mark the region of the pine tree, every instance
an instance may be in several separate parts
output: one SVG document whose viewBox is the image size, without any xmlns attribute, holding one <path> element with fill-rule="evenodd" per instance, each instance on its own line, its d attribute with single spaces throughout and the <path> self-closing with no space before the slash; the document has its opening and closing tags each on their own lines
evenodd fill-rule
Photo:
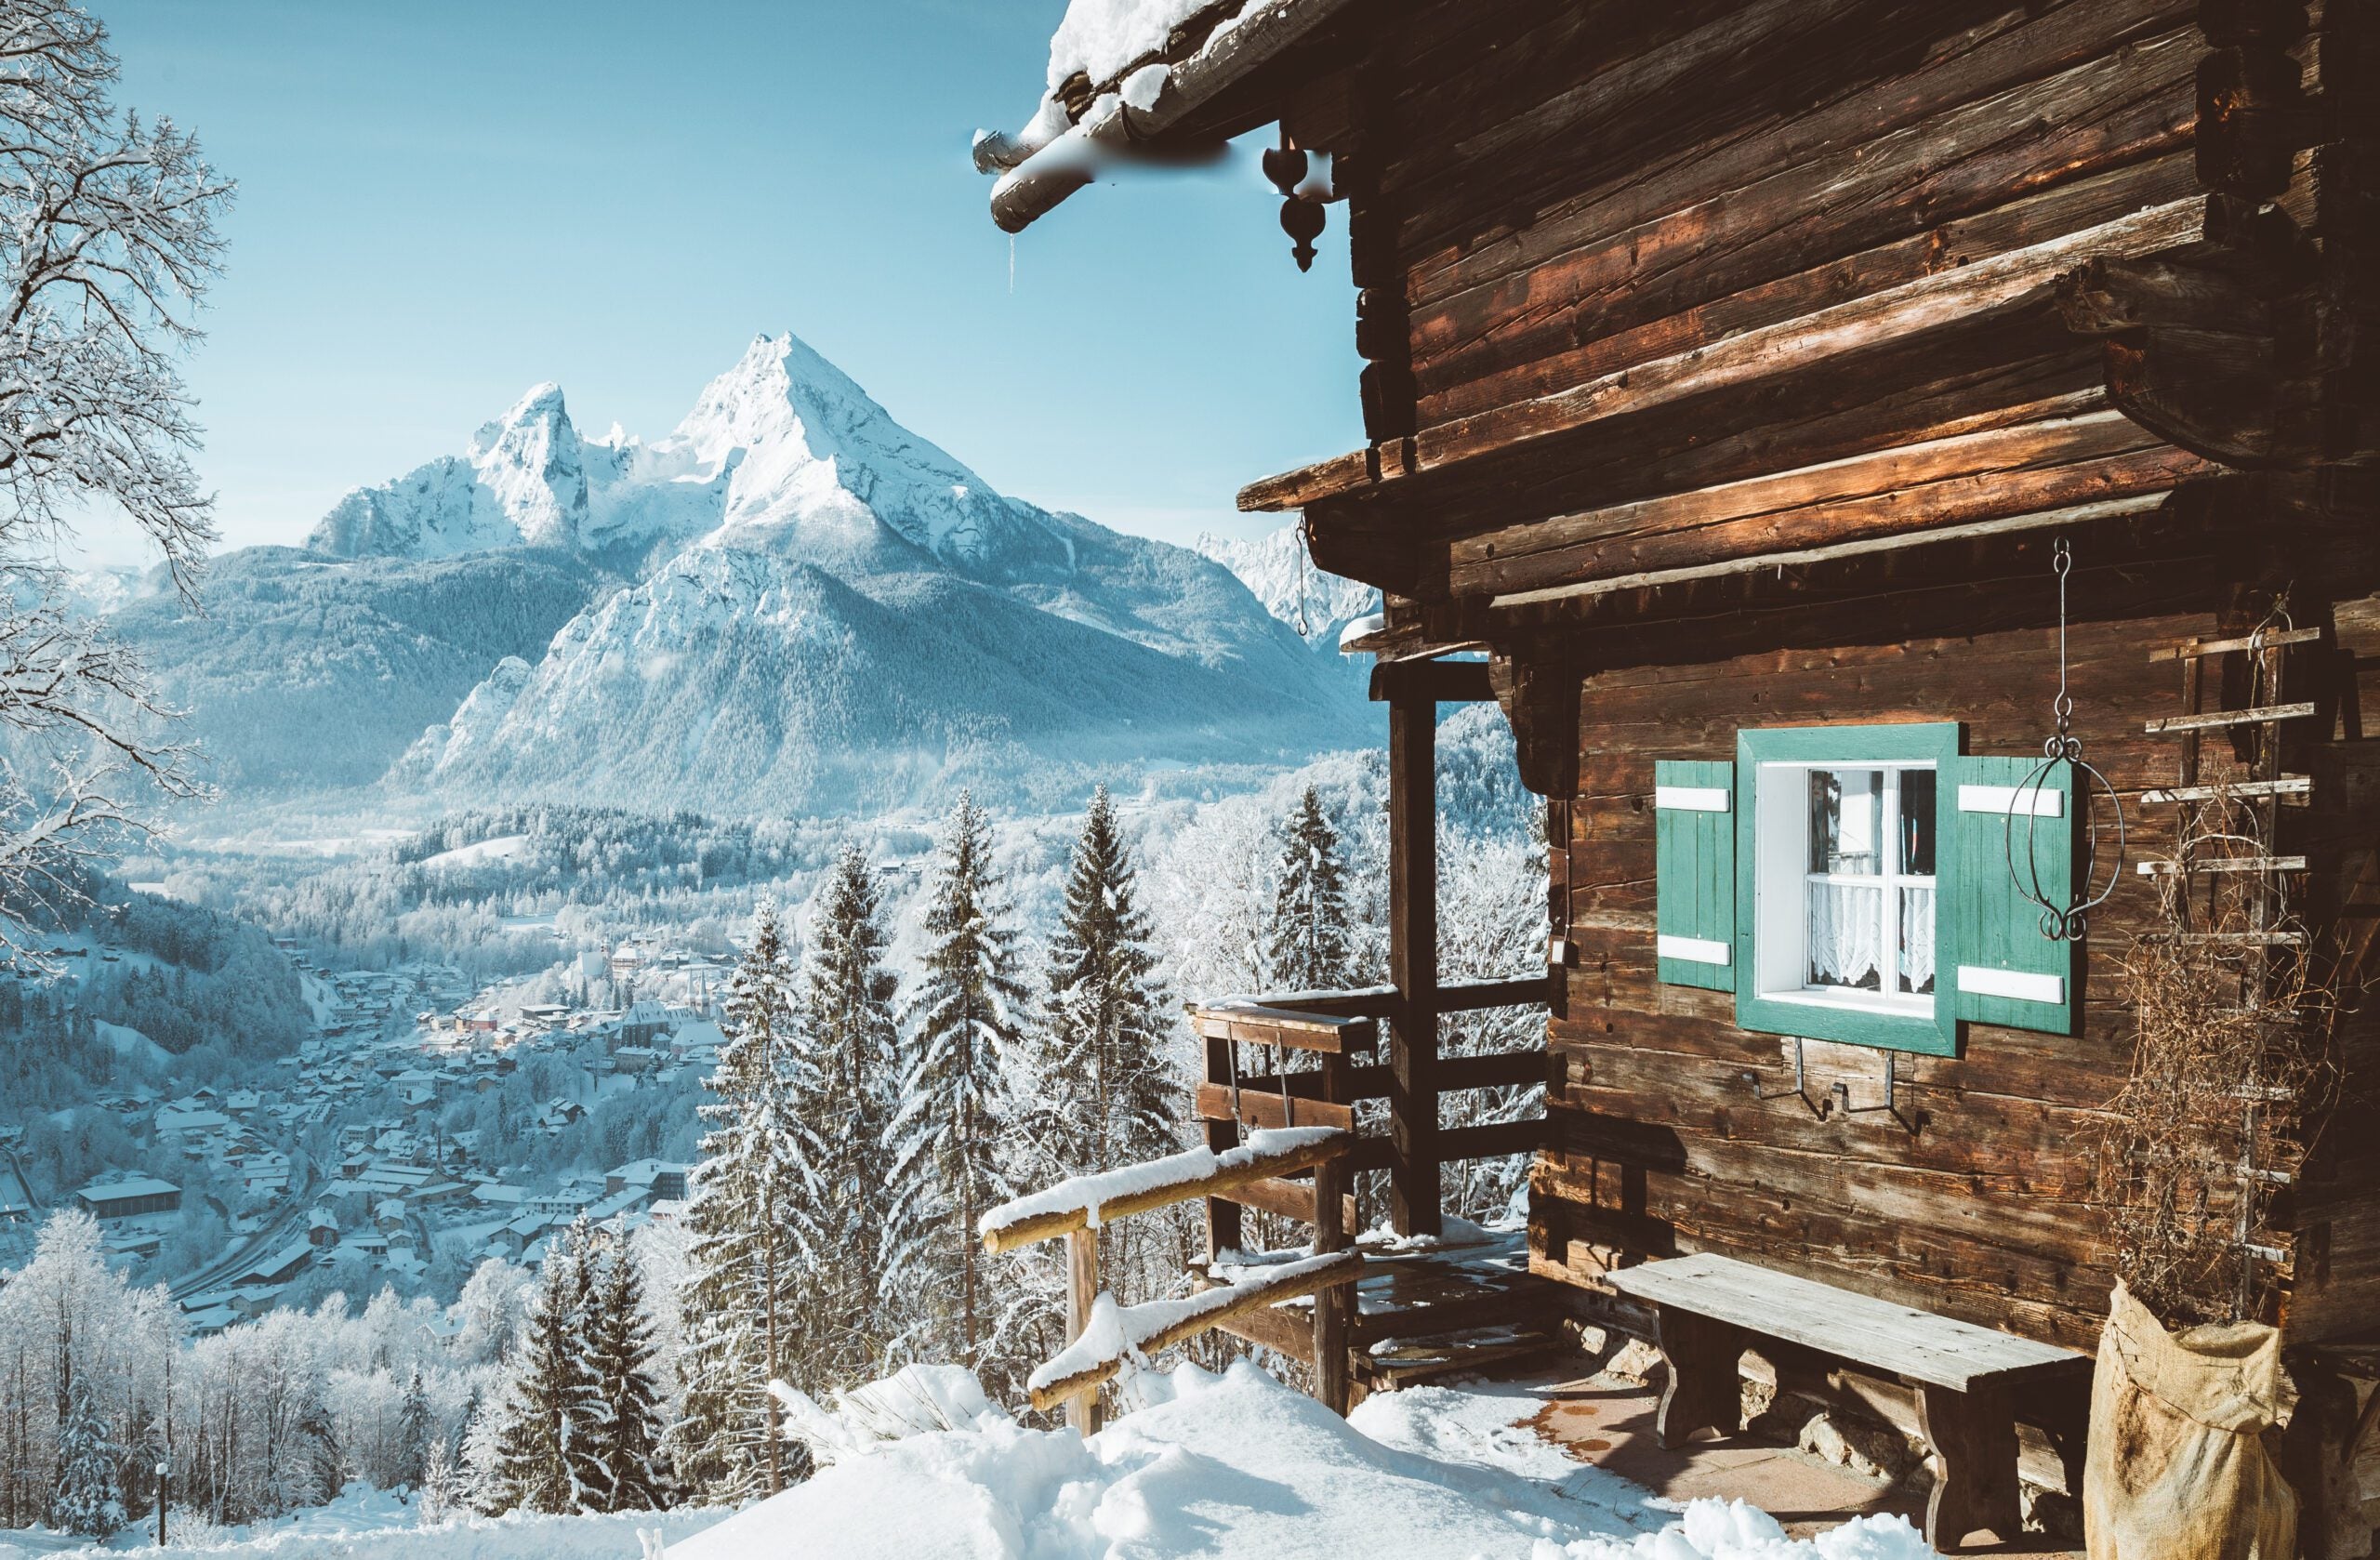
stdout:
<svg viewBox="0 0 2380 1560">
<path fill-rule="evenodd" d="M 123 1455 L 114 1442 L 86 1371 L 73 1370 L 66 1393 L 58 1432 L 58 1487 L 53 1504 L 53 1521 L 69 1532 L 103 1540 L 121 1528 L 127 1518 L 116 1473 Z"/>
<path fill-rule="evenodd" d="M 1134 901 L 1134 872 L 1104 786 L 1097 789 L 1072 857 L 1058 932 L 1051 943 L 1038 1039 L 1040 1089 L 1031 1136 L 1045 1162 L 1044 1175 L 1080 1173 L 1157 1158 L 1179 1150 L 1184 1093 L 1176 1069 L 1166 1055 L 1166 998 L 1148 941 L 1150 928 Z M 1103 1258 L 1118 1273 L 1133 1271 L 1132 1229 L 1127 1223 L 1102 1231 Z"/>
<path fill-rule="evenodd" d="M 800 1130 L 793 1113 L 788 1071 L 798 1022 L 774 904 L 764 898 L 756 910 L 750 944 L 731 980 L 722 1021 L 729 1038 L 699 1114 L 714 1128 L 704 1140 L 686 1220 L 693 1237 L 687 1279 L 680 1289 L 681 1415 L 666 1434 L 667 1449 L 678 1481 L 713 1501 L 729 1502 L 784 1487 L 787 1467 L 769 1382 L 781 1376 L 792 1348 L 794 1248 L 785 1224 L 800 1199 Z"/>
<path fill-rule="evenodd" d="M 800 1126 L 805 1182 L 791 1223 L 802 1249 L 805 1387 L 856 1383 L 868 1378 L 889 1343 L 877 1302 L 890 1204 L 890 1128 L 902 1047 L 892 1004 L 898 980 L 885 965 L 888 938 L 880 923 L 878 892 L 865 853 L 854 845 L 841 853 L 823 895 L 804 965 L 807 990 L 791 1073 L 794 1117 Z"/>
<path fill-rule="evenodd" d="M 497 1478 L 505 1507 L 547 1514 L 598 1510 L 598 1499 L 587 1477 L 595 1407 L 582 1342 L 587 1293 L 585 1254 L 574 1234 L 551 1238 L 508 1384 L 506 1414 L 500 1436 Z"/>
<path fill-rule="evenodd" d="M 1278 990 L 1299 991 L 1337 989 L 1353 983 L 1355 939 L 1346 900 L 1344 869 L 1340 859 L 1338 835 L 1322 808 L 1316 787 L 1308 786 L 1284 826 L 1276 892 L 1266 932 L 1267 977 Z"/>
<path fill-rule="evenodd" d="M 453 1450 L 445 1437 L 438 1436 L 431 1441 L 425 1455 L 419 1498 L 416 1504 L 418 1521 L 425 1525 L 444 1521 L 465 1506 L 461 1477 Z"/>
<path fill-rule="evenodd" d="M 603 1243 L 607 1249 L 592 1290 L 591 1311 L 587 1329 L 587 1356 L 598 1414 L 592 1456 L 599 1471 L 600 1509 L 610 1512 L 654 1510 L 668 1504 L 664 1483 L 656 1469 L 660 1437 L 659 1390 L 650 1370 L 655 1351 L 647 1334 L 641 1276 L 626 1238 L 614 1232 Z"/>
<path fill-rule="evenodd" d="M 437 1433 L 420 1368 L 416 1364 L 411 1370 L 400 1408 L 400 1481 L 417 1489 L 422 1487 L 426 1479 L 430 1445 Z"/>
<path fill-rule="evenodd" d="M 1026 990 L 1015 972 L 1015 938 L 994 871 L 989 817 L 963 791 L 947 825 L 924 928 L 932 941 L 908 1019 L 913 1027 L 892 1178 L 896 1194 L 884 1298 L 888 1303 L 924 1304 L 923 1327 L 946 1329 L 949 1318 L 932 1314 L 955 1302 L 962 1360 L 978 1365 L 988 1307 L 980 1249 L 974 1234 L 975 1218 L 1012 1190 L 1002 1162 L 1011 1113 L 1005 1080 L 1009 1056 L 1016 1049 Z"/>
</svg>

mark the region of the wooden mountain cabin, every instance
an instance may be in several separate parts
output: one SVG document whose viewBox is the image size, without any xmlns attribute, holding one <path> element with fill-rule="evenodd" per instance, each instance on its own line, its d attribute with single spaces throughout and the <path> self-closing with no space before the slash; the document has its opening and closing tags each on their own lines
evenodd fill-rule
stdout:
<svg viewBox="0 0 2380 1560">
<path fill-rule="evenodd" d="M 1328 224 L 1351 250 L 1365 445 L 1244 488 L 1241 509 L 1298 514 L 1317 565 L 1382 588 L 1385 614 L 1356 640 L 1390 707 L 1398 839 L 1427 839 L 1429 733 L 1439 699 L 1492 693 L 1508 716 L 1552 839 L 1545 1122 L 1536 1130 L 1527 1260 L 1589 1315 L 1699 1342 L 1663 1418 L 1731 1417 L 1734 1351 L 1751 1345 L 1896 1382 L 1958 1476 L 1933 1537 L 1942 1547 L 2013 1514 L 2007 1419 L 2079 1468 L 2079 1378 L 2048 1365 L 2095 1348 L 2127 1239 L 2123 1190 L 2163 1149 L 2128 1139 L 2132 1077 L 2187 991 L 2231 983 L 2230 1007 L 2307 1037 L 2297 1070 L 2237 1088 L 2236 1184 L 2216 1183 L 2188 1234 L 2233 1273 L 2244 1311 L 2281 1328 L 2305 1402 L 2291 1434 L 2306 1553 L 2366 1553 L 2352 1448 L 2380 1495 L 2368 1396 L 2380 1322 L 2380 1034 L 2362 993 L 2380 910 L 2380 743 L 2361 727 L 2380 640 L 2380 0 L 1141 0 L 1142 50 L 1064 76 L 1024 131 L 978 139 L 997 222 L 1018 231 L 1124 157 L 1277 133 L 1249 221 L 1281 218 L 1285 266 Z M 1395 864 L 1396 991 L 1329 1009 L 1382 1017 L 1399 1223 L 1432 1227 L 1439 1135 L 1432 892 L 1420 850 Z M 1733 1263 L 1989 1334 L 1954 1386 L 1827 1345 L 1819 1317 L 1775 1337 L 1725 1311 Z"/>
</svg>

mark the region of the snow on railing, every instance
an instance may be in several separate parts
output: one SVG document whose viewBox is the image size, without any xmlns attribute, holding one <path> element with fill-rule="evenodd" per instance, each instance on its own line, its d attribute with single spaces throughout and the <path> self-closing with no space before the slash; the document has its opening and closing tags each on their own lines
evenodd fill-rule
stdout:
<svg viewBox="0 0 2380 1560">
<path fill-rule="evenodd" d="M 1125 1308 L 1105 1292 L 1097 1295 L 1079 1336 L 1033 1372 L 1026 1382 L 1034 1408 L 1045 1412 L 1098 1387 L 1132 1361 L 1171 1347 L 1239 1314 L 1355 1280 L 1360 1275 L 1364 1258 L 1353 1249 L 1269 1264 L 1247 1278 L 1182 1298 L 1158 1300 Z"/>
<path fill-rule="evenodd" d="M 1252 1131 L 1245 1142 L 1220 1154 L 1202 1146 L 1152 1161 L 1075 1177 L 991 1209 L 980 1218 L 977 1229 L 988 1252 L 1007 1251 L 1083 1229 L 1095 1230 L 1112 1220 L 1309 1169 L 1347 1155 L 1355 1147 L 1355 1135 L 1341 1129 L 1316 1126 Z"/>
<path fill-rule="evenodd" d="M 985 1249 L 996 1254 L 1062 1236 L 1067 1242 L 1067 1346 L 1034 1372 L 1028 1384 L 1034 1407 L 1044 1411 L 1064 1403 L 1069 1421 L 1087 1436 L 1096 1428 L 1098 1389 L 1133 1358 L 1167 1348 L 1239 1315 L 1302 1295 L 1321 1293 L 1313 1319 L 1318 1396 L 1337 1411 L 1345 1412 L 1345 1341 L 1352 1306 L 1337 1289 L 1360 1275 L 1363 1258 L 1348 1245 L 1339 1214 L 1355 1134 L 1339 1127 L 1262 1130 L 1221 1154 L 1203 1147 L 1151 1161 L 1077 1177 L 993 1209 L 978 1223 Z M 1193 1295 L 1123 1308 L 1099 1287 L 1099 1229 L 1108 1221 L 1196 1198 L 1214 1196 L 1302 1170 L 1315 1172 L 1315 1255 L 1276 1264 L 1257 1275 Z"/>
</svg>

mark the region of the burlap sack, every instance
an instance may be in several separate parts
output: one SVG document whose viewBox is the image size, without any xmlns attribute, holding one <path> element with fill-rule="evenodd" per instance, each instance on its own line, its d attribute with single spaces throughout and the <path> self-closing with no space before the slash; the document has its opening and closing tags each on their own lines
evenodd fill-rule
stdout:
<svg viewBox="0 0 2380 1560">
<path fill-rule="evenodd" d="M 2086 1550 L 2090 1560 L 2292 1560 L 2295 1546 L 2297 1504 L 2268 1445 L 2267 1433 L 2286 1424 L 2296 1393 L 2281 1363 L 2279 1333 L 2258 1323 L 2208 1325 L 2172 1334 L 2119 1283 L 2102 1336 L 2094 1382 L 2083 1496 Z"/>
</svg>

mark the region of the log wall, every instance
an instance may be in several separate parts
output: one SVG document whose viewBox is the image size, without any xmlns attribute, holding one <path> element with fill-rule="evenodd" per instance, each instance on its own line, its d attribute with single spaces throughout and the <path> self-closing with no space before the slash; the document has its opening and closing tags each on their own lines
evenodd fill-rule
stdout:
<svg viewBox="0 0 2380 1560">
<path fill-rule="evenodd" d="M 1580 769 L 1561 867 L 1570 939 L 1580 954 L 1552 1031 L 1551 1144 L 1535 1166 L 1531 1242 L 1539 1270 L 1585 1284 L 1612 1263 L 1706 1249 L 1738 1255 L 1995 1327 L 2087 1349 L 2096 1340 L 2112 1275 L 2109 1229 L 2093 1198 L 2103 1106 L 2125 1081 L 2133 1043 L 2119 967 L 2125 943 L 2155 912 L 2154 890 L 2129 867 L 2086 943 L 2082 1031 L 2072 1038 L 1970 1025 L 1961 1057 L 1897 1056 L 1898 1111 L 1819 1117 L 1813 1108 L 1842 1080 L 1857 1107 L 1882 1104 L 1885 1052 L 1808 1042 L 1807 1104 L 1792 1094 L 1792 1042 L 1735 1027 L 1733 995 L 1659 984 L 1655 977 L 1653 772 L 1657 759 L 1731 760 L 1741 726 L 1962 720 L 1972 753 L 2037 752 L 2057 681 L 2055 633 L 1990 623 L 2024 607 L 1976 601 L 1969 631 L 1863 641 L 1851 631 L 1698 660 L 1680 651 L 1649 665 L 1591 671 L 1580 680 Z M 2140 614 L 2079 622 L 2069 641 L 2080 735 L 2124 796 L 2134 862 L 2171 853 L 2173 808 L 2141 804 L 2141 790 L 2175 782 L 2177 744 L 2142 728 L 2182 708 L 2178 666 L 2149 662 L 2149 648 L 2217 632 L 2228 588 L 2211 575 L 2153 582 L 2104 570 L 2077 575 L 2077 608 Z M 2367 1326 L 2380 1303 L 2380 1214 L 2368 1094 L 2380 1063 L 2360 1019 L 2344 1035 L 2357 1101 L 2333 1126 L 2334 1146 L 2296 1214 L 2306 1263 L 2290 1310 L 2293 1335 L 2310 1338 Z M 2340 609 L 2342 653 L 2318 646 L 2297 697 L 2319 697 L 2323 714 L 2289 735 L 2285 764 L 2320 773 L 2316 806 L 2284 813 L 2284 848 L 2313 855 L 2318 885 L 2366 881 L 2379 837 L 2367 780 L 2352 706 L 2380 637 L 2380 602 Z M 2334 925 L 2336 893 L 2324 892 L 2315 914 Z"/>
<path fill-rule="evenodd" d="M 1554 927 L 1579 957 L 1551 1032 L 1553 1144 L 1536 1165 L 1533 1242 L 1540 1267 L 1587 1284 L 1608 1263 L 1716 1249 L 2079 1347 L 2095 1340 L 2112 1275 L 2109 1234 L 2092 1201 L 2096 1136 L 2132 1053 L 2116 959 L 2155 896 L 2130 875 L 2095 924 L 2079 1038 L 1974 1026 L 1959 1058 L 1898 1057 L 1900 1113 L 1821 1117 L 1790 1094 L 1791 1043 L 1734 1027 L 1732 998 L 1655 981 L 1653 762 L 1731 758 L 1742 726 L 1962 720 L 1972 753 L 2037 753 L 2056 681 L 2048 538 L 2069 532 L 2082 562 L 2071 650 L 2083 740 L 2126 794 L 2136 860 L 2170 844 L 2171 817 L 2137 796 L 2175 778 L 2175 745 L 2142 726 L 2182 710 L 2178 668 L 2147 649 L 2253 620 L 2276 591 L 2336 636 L 2317 648 L 2322 715 L 2290 735 L 2289 771 L 2317 773 L 2316 806 L 2289 813 L 2290 848 L 2314 858 L 2305 903 L 2360 957 L 2380 921 L 2380 774 L 2362 735 L 2363 692 L 2380 696 L 2380 314 L 2373 283 L 2373 206 L 2350 174 L 2380 141 L 2380 3 L 2367 0 L 1413 0 L 1371 36 L 1322 112 L 1284 121 L 1342 148 L 1368 447 L 1248 488 L 1244 509 L 1302 508 L 1317 562 L 1390 593 L 1382 654 L 1486 645 L 1530 783 L 1568 831 L 1554 873 Z M 2304 1338 L 2369 1327 L 2380 1309 L 2380 1039 L 2360 1013 L 2341 1032 L 2344 1089 L 2310 1183 L 2292 1198 L 2291 1329 Z M 1812 1043 L 1807 1095 L 1881 1103 L 1884 1053 Z"/>
</svg>

